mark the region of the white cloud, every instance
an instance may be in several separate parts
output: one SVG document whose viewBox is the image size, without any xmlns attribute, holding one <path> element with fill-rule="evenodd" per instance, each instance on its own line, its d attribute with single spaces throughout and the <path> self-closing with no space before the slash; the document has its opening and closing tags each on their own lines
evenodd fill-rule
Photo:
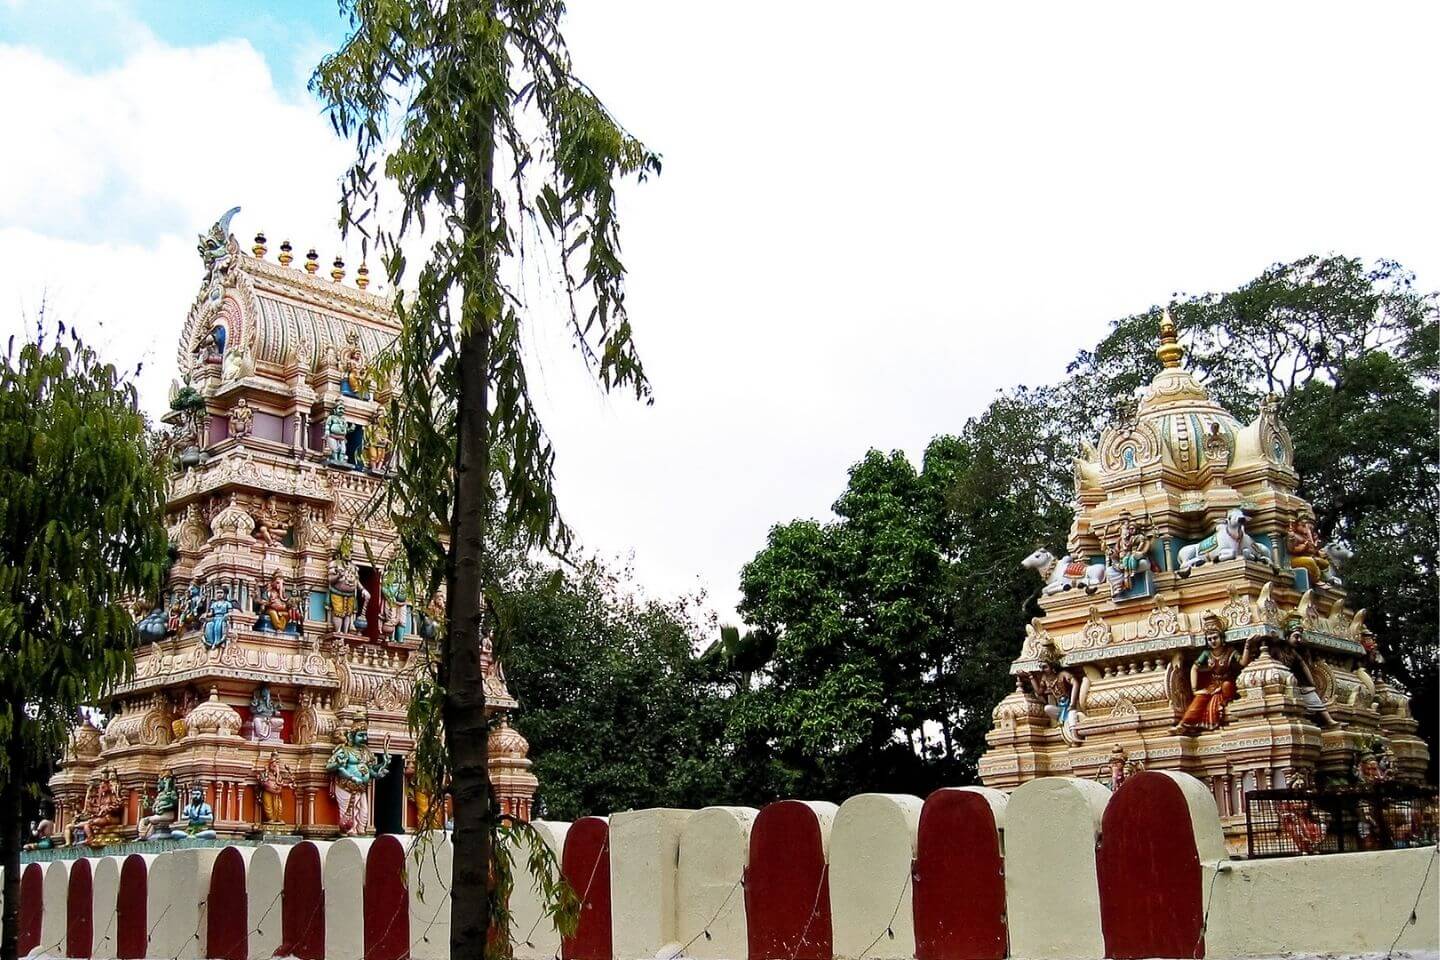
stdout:
<svg viewBox="0 0 1440 960">
<path fill-rule="evenodd" d="M 660 179 L 623 193 L 631 312 L 657 397 L 654 408 L 596 396 L 558 333 L 536 334 L 544 371 L 536 383 L 558 451 L 562 504 L 588 544 L 612 555 L 634 550 L 637 578 L 658 594 L 706 585 L 722 615 L 734 610 L 738 572 L 775 522 L 824 513 L 867 445 L 918 452 L 934 433 L 956 430 L 1004 386 L 1049 381 L 1114 318 L 1188 290 L 1223 289 L 1250 278 L 1270 262 L 1322 251 L 1395 257 L 1418 271 L 1422 285 L 1440 284 L 1440 251 L 1434 242 L 1440 186 L 1431 169 L 1440 141 L 1427 118 L 1436 5 L 1349 7 L 1322 4 L 1210 5 L 1202 14 L 1169 5 L 916 5 L 879 14 L 873 5 L 745 3 L 712 9 L 655 0 L 572 6 L 569 34 L 578 68 L 628 123 L 666 155 Z M 236 228 L 333 252 L 336 178 L 349 156 L 316 108 L 281 97 L 259 54 L 242 42 L 179 50 L 141 41 L 117 69 L 90 73 L 66 68 L 35 51 L 0 48 L 0 84 L 22 94 L 0 101 L 0 126 L 24 147 L 0 153 L 0 327 L 47 289 L 79 322 L 101 317 L 118 351 L 150 352 L 164 369 L 200 275 L 193 236 L 234 203 L 244 208 Z M 156 370 L 149 401 L 162 407 L 169 370 Z"/>
</svg>

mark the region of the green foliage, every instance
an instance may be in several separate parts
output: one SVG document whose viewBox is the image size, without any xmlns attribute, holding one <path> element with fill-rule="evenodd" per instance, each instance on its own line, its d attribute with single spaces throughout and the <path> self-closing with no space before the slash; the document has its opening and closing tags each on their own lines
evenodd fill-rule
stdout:
<svg viewBox="0 0 1440 960">
<path fill-rule="evenodd" d="M 380 371 L 399 387 L 390 410 L 397 466 L 388 494 L 417 598 L 444 587 L 445 606 L 430 676 L 419 686 L 444 734 L 420 737 L 415 761 L 429 784 L 449 784 L 455 804 L 457 849 L 451 951 L 456 958 L 508 951 L 505 936 L 489 938 L 489 922 L 500 908 L 490 878 L 507 867 L 497 850 L 499 817 L 488 781 L 484 692 L 479 671 L 478 637 L 493 630 L 496 653 L 505 659 L 516 622 L 506 614 L 503 561 L 508 548 L 565 550 L 571 542 L 554 494 L 554 454 L 528 391 L 522 275 L 528 246 L 540 245 L 559 270 L 550 280 L 565 291 L 571 339 L 599 384 L 649 398 L 649 385 L 635 348 L 625 300 L 615 189 L 616 178 L 659 172 L 659 159 L 619 125 L 592 91 L 574 76 L 560 26 L 564 5 L 552 0 L 341 0 L 354 31 L 340 50 L 320 63 L 310 86 L 327 104 L 336 133 L 353 140 L 356 158 L 343 183 L 339 223 L 377 246 L 392 286 L 413 282 L 412 293 L 394 302 L 403 332 Z M 393 226 L 379 226 L 381 182 L 397 187 L 400 207 Z M 425 251 L 426 261 L 411 279 L 404 250 L 407 237 Z"/>
<path fill-rule="evenodd" d="M 861 790 L 903 790 L 923 794 L 936 786 L 973 779 L 992 705 L 1004 694 L 1014 637 L 1034 588 L 1019 564 L 1038 540 L 1062 536 L 1067 523 L 1065 453 L 1049 430 L 1043 406 L 1034 395 L 1020 391 L 997 400 L 957 436 L 936 437 L 928 447 L 918 473 L 903 454 L 871 451 L 854 467 L 831 522 L 799 521 L 772 528 L 765 548 L 742 570 L 742 615 L 779 639 L 757 688 L 738 703 L 733 725 L 746 731 L 783 764 L 806 795 L 840 798 Z"/>
<path fill-rule="evenodd" d="M 775 640 L 775 652 L 754 689 L 736 700 L 731 724 L 788 771 L 806 795 L 839 798 L 861 790 L 903 790 L 921 794 L 938 785 L 972 781 L 993 705 L 1011 688 L 1006 669 L 1022 639 L 1040 583 L 1018 564 L 1036 546 L 1063 547 L 1071 520 L 1071 445 L 1097 436 L 1116 408 L 1154 377 L 1159 307 L 1117 321 L 1096 348 L 1079 352 L 1064 382 L 1041 392 L 1019 389 L 1001 397 L 956 436 L 934 438 L 918 470 L 901 454 L 871 451 L 853 467 L 832 521 L 799 520 L 772 528 L 765 546 L 742 571 L 742 614 Z M 1392 675 L 1411 693 L 1416 717 L 1435 716 L 1437 643 L 1436 516 L 1440 514 L 1436 373 L 1440 334 L 1435 294 L 1418 293 L 1412 276 L 1396 263 L 1312 257 L 1272 267 L 1237 291 L 1188 297 L 1173 308 L 1188 350 L 1187 362 L 1216 398 L 1242 417 L 1253 415 L 1265 394 L 1278 393 L 1294 439 L 1302 494 L 1314 504 L 1322 533 L 1350 545 L 1357 556 L 1343 573 L 1354 604 L 1368 607 Z M 1435 729 L 1421 723 L 1435 757 Z"/>
<path fill-rule="evenodd" d="M 165 479 L 136 402 L 134 385 L 61 326 L 58 338 L 48 340 L 42 327 L 36 339 L 17 347 L 13 337 L 0 364 L 0 744 L 0 841 L 6 878 L 3 952 L 15 955 L 12 877 L 18 879 L 20 792 L 37 790 L 49 757 L 59 753 L 79 706 L 102 699 L 111 682 L 131 675 L 136 634 L 129 602 L 157 595 L 169 556 L 163 520 Z"/>
</svg>

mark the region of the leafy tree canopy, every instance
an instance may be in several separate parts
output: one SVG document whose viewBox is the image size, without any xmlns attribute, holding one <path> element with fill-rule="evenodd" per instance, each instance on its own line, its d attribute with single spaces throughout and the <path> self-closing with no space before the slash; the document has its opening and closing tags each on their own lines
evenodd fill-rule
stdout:
<svg viewBox="0 0 1440 960">
<path fill-rule="evenodd" d="M 165 477 L 137 406 L 134 385 L 61 326 L 58 339 L 40 335 L 17 348 L 13 337 L 0 363 L 0 743 L 0 862 L 5 876 L 2 957 L 14 958 L 16 946 L 22 792 L 36 790 L 49 758 L 59 752 L 80 705 L 101 699 L 109 683 L 133 671 L 134 622 L 128 602 L 158 593 L 167 562 L 168 542 L 163 523 Z"/>
</svg>

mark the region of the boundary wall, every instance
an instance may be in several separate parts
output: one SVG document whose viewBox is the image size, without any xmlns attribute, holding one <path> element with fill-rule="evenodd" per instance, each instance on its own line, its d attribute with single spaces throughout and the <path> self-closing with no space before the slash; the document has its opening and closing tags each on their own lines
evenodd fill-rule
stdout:
<svg viewBox="0 0 1440 960">
<path fill-rule="evenodd" d="M 1114 793 L 1092 781 L 1043 777 L 1008 794 L 978 787 L 940 789 L 927 798 L 865 793 L 840 804 L 787 800 L 756 808 L 652 809 L 535 825 L 582 901 L 578 928 L 568 937 L 554 930 L 531 878 L 519 876 L 511 896 L 512 938 L 516 960 L 631 960 L 690 957 L 700 960 L 1119 960 L 1409 952 L 1440 950 L 1440 851 L 1435 847 L 1326 856 L 1240 861 L 1227 859 L 1215 801 L 1200 782 L 1180 772 L 1140 772 Z M 203 848 L 25 864 L 19 908 L 22 954 L 77 957 L 347 960 L 441 960 L 448 955 L 452 846 L 444 837 L 417 863 L 409 836 L 384 837 L 255 847 Z"/>
</svg>

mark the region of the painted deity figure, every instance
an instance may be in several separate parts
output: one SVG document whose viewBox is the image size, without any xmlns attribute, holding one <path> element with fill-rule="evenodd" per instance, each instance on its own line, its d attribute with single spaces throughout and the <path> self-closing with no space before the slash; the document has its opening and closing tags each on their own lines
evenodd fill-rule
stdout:
<svg viewBox="0 0 1440 960">
<path fill-rule="evenodd" d="M 186 831 L 192 839 L 215 839 L 217 835 L 213 828 L 214 820 L 214 813 L 210 803 L 206 800 L 203 788 L 197 785 L 191 791 L 190 800 L 184 808 L 183 815 L 186 821 Z"/>
<path fill-rule="evenodd" d="M 283 719 L 280 714 L 280 705 L 273 697 L 268 684 L 260 684 L 252 694 L 250 706 L 252 722 L 253 739 L 262 742 L 280 741 L 283 725 Z"/>
<path fill-rule="evenodd" d="M 1308 574 L 1311 586 L 1317 586 L 1324 582 L 1338 582 L 1331 569 L 1331 562 L 1315 528 L 1314 521 L 1300 514 L 1291 519 L 1286 538 L 1286 546 L 1292 567 L 1304 569 Z"/>
<path fill-rule="evenodd" d="M 406 636 L 410 601 L 403 562 L 398 557 L 388 566 L 381 588 L 381 596 L 382 600 L 380 618 L 382 635 L 389 637 L 395 642 L 403 642 Z"/>
<path fill-rule="evenodd" d="M 205 609 L 205 604 L 202 590 L 198 583 L 192 583 L 187 590 L 184 606 L 184 625 L 188 628 L 198 627 L 202 623 Z"/>
<path fill-rule="evenodd" d="M 347 733 L 345 739 L 332 753 L 325 768 L 332 775 L 331 788 L 339 808 L 339 825 L 343 835 L 363 834 L 368 831 L 370 819 L 368 788 L 375 779 L 385 776 L 389 768 L 388 737 L 383 748 L 383 755 L 373 754 L 368 747 L 368 734 L 364 726 L 356 726 Z"/>
<path fill-rule="evenodd" d="M 1135 578 L 1150 569 L 1149 553 L 1152 541 L 1148 529 L 1134 521 L 1128 511 L 1123 511 L 1120 516 L 1114 540 L 1108 545 L 1107 556 L 1108 578 L 1115 593 L 1131 590 Z"/>
<path fill-rule="evenodd" d="M 179 809 L 179 793 L 172 774 L 168 769 L 161 772 L 155 783 L 155 797 L 149 801 L 149 813 L 139 821 L 139 838 L 143 840 L 151 838 L 159 830 L 159 839 L 164 839 L 169 837 Z"/>
<path fill-rule="evenodd" d="M 337 550 L 329 566 L 329 603 L 333 631 L 340 633 L 347 633 L 363 627 L 363 611 L 370 598 L 370 593 L 360 582 L 359 569 L 342 550 Z"/>
<path fill-rule="evenodd" d="M 369 469 L 376 472 L 381 472 L 386 468 L 389 458 L 392 441 L 388 418 L 384 406 L 379 406 L 374 412 L 369 428 L 366 432 L 366 442 L 364 452 L 364 460 Z"/>
<path fill-rule="evenodd" d="M 263 824 L 278 824 L 284 822 L 283 801 L 283 792 L 286 787 L 294 787 L 295 783 L 293 772 L 289 766 L 282 763 L 277 752 L 272 751 L 258 779 L 261 795 Z"/>
<path fill-rule="evenodd" d="M 229 587 L 221 586 L 217 597 L 210 602 L 209 615 L 204 627 L 203 642 L 207 648 L 214 649 L 222 645 L 226 641 L 228 615 L 235 606 L 229 597 Z"/>
<path fill-rule="evenodd" d="M 221 324 L 215 324 L 206 333 L 196 350 L 194 356 L 198 364 L 205 365 L 209 364 L 218 365 L 222 363 L 226 344 L 227 334 L 226 328 Z"/>
<path fill-rule="evenodd" d="M 263 507 L 255 513 L 256 528 L 253 535 L 256 540 L 268 547 L 283 545 L 284 537 L 288 532 L 274 502 L 274 496 L 266 497 Z"/>
<path fill-rule="evenodd" d="M 25 844 L 22 849 L 29 851 L 50 849 L 58 844 L 53 834 L 55 826 L 53 820 L 43 817 L 38 823 L 33 823 L 31 829 L 31 840 Z"/>
<path fill-rule="evenodd" d="M 114 769 L 106 769 L 95 786 L 90 811 L 84 822 L 84 834 L 86 841 L 92 845 L 98 845 L 103 839 L 103 831 L 120 824 L 123 818 L 124 804 Z"/>
<path fill-rule="evenodd" d="M 261 599 L 261 628 L 279 632 L 285 631 L 291 623 L 289 600 L 287 596 L 283 575 L 277 567 L 272 573 L 267 584 L 260 593 Z"/>
<path fill-rule="evenodd" d="M 229 416 L 229 433 L 231 437 L 242 437 L 249 436 L 253 430 L 254 412 L 243 396 L 231 410 Z"/>
<path fill-rule="evenodd" d="M 1181 718 L 1172 728 L 1172 732 L 1192 736 L 1200 731 L 1217 729 L 1225 723 L 1225 706 L 1236 698 L 1236 680 L 1241 670 L 1253 660 L 1253 653 L 1250 638 L 1246 640 L 1243 651 L 1238 655 L 1227 645 L 1226 634 L 1228 622 L 1214 611 L 1207 611 L 1201 619 L 1207 646 L 1190 667 L 1191 698 Z"/>
<path fill-rule="evenodd" d="M 1061 656 L 1053 641 L 1048 641 L 1041 646 L 1036 655 L 1041 669 L 1027 674 L 1026 678 L 1035 697 L 1042 702 L 1045 714 L 1061 728 L 1064 740 L 1075 745 L 1084 739 L 1078 728 L 1078 724 L 1085 716 L 1078 710 L 1084 698 L 1085 681 L 1077 681 L 1071 671 L 1060 669 Z"/>
<path fill-rule="evenodd" d="M 1287 621 L 1284 631 L 1284 640 L 1279 644 L 1273 655 L 1275 659 L 1289 668 L 1296 679 L 1298 696 L 1303 706 L 1318 719 L 1324 728 L 1332 728 L 1338 725 L 1328 711 L 1317 690 L 1312 662 L 1303 645 L 1304 625 L 1300 617 L 1294 616 Z"/>
<path fill-rule="evenodd" d="M 343 395 L 355 397 L 363 396 L 368 369 L 364 354 L 360 346 L 358 332 L 352 329 L 346 335 L 346 346 L 342 349 L 340 359 L 340 369 L 341 375 L 340 388 Z"/>
<path fill-rule="evenodd" d="M 343 400 L 337 399 L 326 421 L 327 462 L 332 465 L 350 467 L 347 457 L 347 439 L 349 427 L 345 417 L 345 408 Z"/>
</svg>

